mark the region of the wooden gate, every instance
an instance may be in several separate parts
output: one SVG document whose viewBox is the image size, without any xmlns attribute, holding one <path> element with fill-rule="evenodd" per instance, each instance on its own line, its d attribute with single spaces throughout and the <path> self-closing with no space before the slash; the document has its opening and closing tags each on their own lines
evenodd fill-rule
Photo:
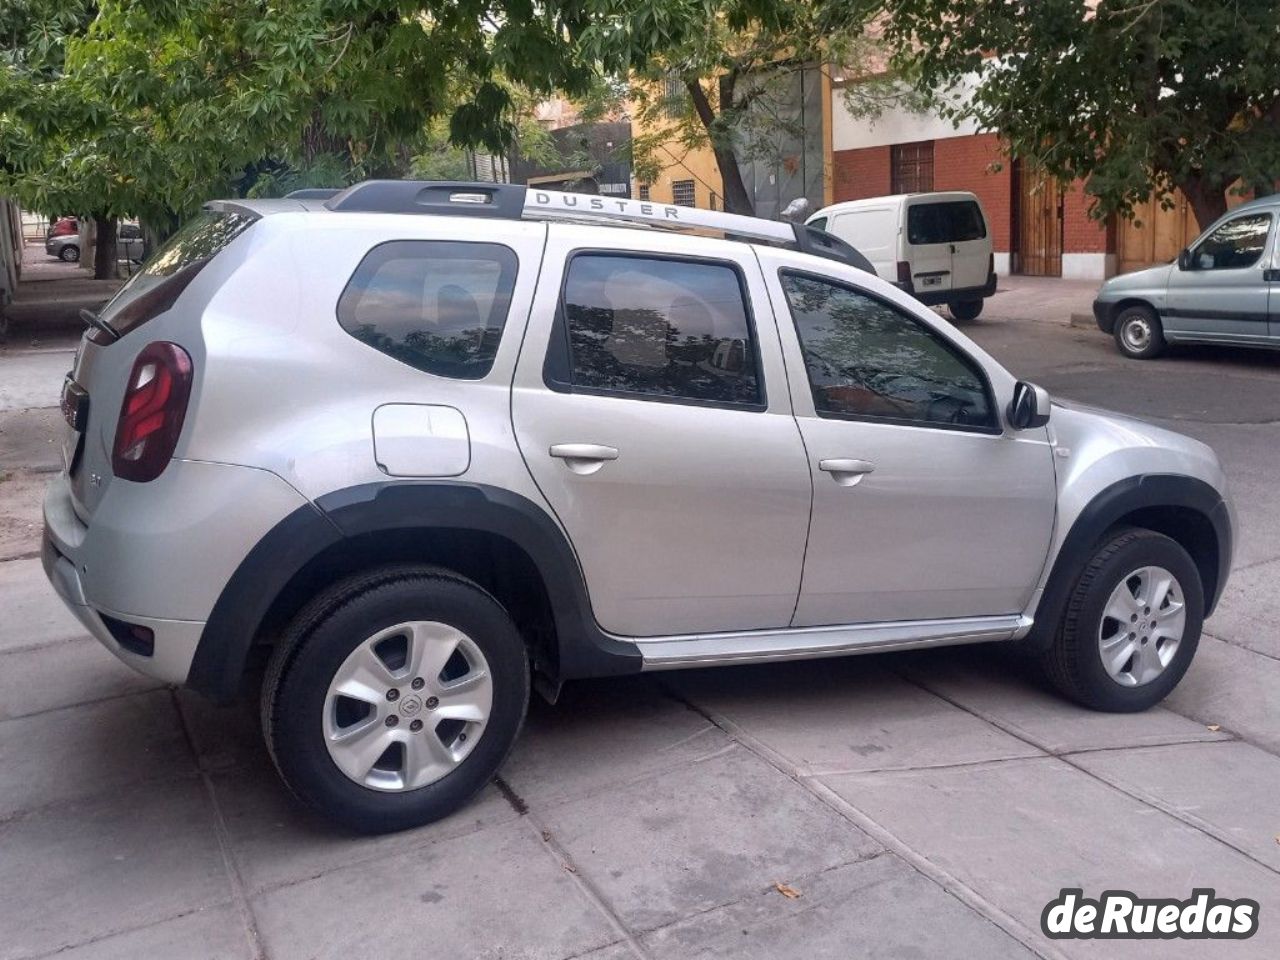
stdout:
<svg viewBox="0 0 1280 960">
<path fill-rule="evenodd" d="M 1063 223 L 1063 191 L 1057 180 L 1019 163 L 1018 170 L 1019 194 L 1018 231 L 1018 272 L 1025 275 L 1059 277 L 1062 273 Z"/>
<path fill-rule="evenodd" d="M 1118 273 L 1126 273 L 1173 261 L 1181 250 L 1197 237 L 1200 232 L 1196 217 L 1184 195 L 1176 190 L 1172 196 L 1173 208 L 1166 209 L 1154 198 L 1134 207 L 1134 219 L 1118 217 L 1117 258 Z"/>
</svg>

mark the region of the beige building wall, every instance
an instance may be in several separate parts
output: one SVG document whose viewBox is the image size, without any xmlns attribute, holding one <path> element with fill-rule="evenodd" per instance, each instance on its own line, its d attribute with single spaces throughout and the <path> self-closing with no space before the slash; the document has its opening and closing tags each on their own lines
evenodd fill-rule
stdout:
<svg viewBox="0 0 1280 960">
<path fill-rule="evenodd" d="M 691 149 L 673 140 L 660 145 L 655 152 L 655 158 L 662 166 L 658 175 L 652 182 L 633 178 L 632 195 L 638 199 L 644 195 L 644 187 L 648 187 L 648 199 L 664 203 L 675 203 L 677 184 L 692 184 L 695 207 L 706 209 L 723 209 L 723 194 L 722 179 L 712 151 L 708 148 Z"/>
</svg>

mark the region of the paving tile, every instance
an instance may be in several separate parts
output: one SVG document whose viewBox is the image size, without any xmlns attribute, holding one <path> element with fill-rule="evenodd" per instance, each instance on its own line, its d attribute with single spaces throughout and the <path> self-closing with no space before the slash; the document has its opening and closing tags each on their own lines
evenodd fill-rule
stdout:
<svg viewBox="0 0 1280 960">
<path fill-rule="evenodd" d="M 0 655 L 0 720 L 63 707 L 161 688 L 162 684 L 127 667 L 95 640 L 86 638 Z"/>
<path fill-rule="evenodd" d="M 551 808 L 538 814 L 578 867 L 633 930 L 648 929 L 745 896 L 779 880 L 804 875 L 873 855 L 881 849 L 876 843 L 795 782 L 736 744 L 719 755 Z"/>
<path fill-rule="evenodd" d="M 1038 930 L 1042 908 L 1065 887 L 1079 887 L 1094 897 L 1106 889 L 1125 889 L 1144 897 L 1185 898 L 1197 887 L 1214 887 L 1221 897 L 1258 899 L 1261 917 L 1280 914 L 1280 883 L 1275 873 L 1245 858 L 1204 833 L 1123 794 L 1058 759 L 1015 760 L 967 767 L 838 776 L 824 780 L 833 790 L 914 850 L 1031 929 Z M 1203 943 L 1153 940 L 1125 942 L 1123 957 L 1204 957 Z M 1231 945 L 1230 957 L 1272 957 L 1280 955 L 1280 925 L 1264 923 L 1248 942 Z M 1055 945 L 1069 956 L 1117 956 L 1104 942 L 1059 941 Z"/>
<path fill-rule="evenodd" d="M 1210 635 L 1280 660 L 1280 592 L 1275 591 L 1275 584 L 1280 581 L 1280 559 L 1233 571 L 1214 614 L 1206 623 L 1205 629 Z"/>
<path fill-rule="evenodd" d="M 575 955 L 569 960 L 641 960 L 642 955 L 637 953 L 626 941 L 621 941 L 584 954 Z"/>
<path fill-rule="evenodd" d="M 1076 705 L 1047 686 L 1029 669 L 993 651 L 975 650 L 934 651 L 902 658 L 904 672 L 930 690 L 1000 725 L 1050 753 L 1057 753 L 1122 746 L 1141 746 L 1173 742 L 1228 739 L 1229 734 L 1211 732 L 1204 725 L 1159 706 L 1141 713 L 1119 714 L 1094 711 Z"/>
<path fill-rule="evenodd" d="M 193 775 L 196 769 L 168 691 L 157 691 L 0 722 L 0 817 L 31 808 L 117 789 L 136 783 Z"/>
<path fill-rule="evenodd" d="M 896 857 L 888 854 L 788 883 L 800 896 L 789 900 L 772 887 L 730 905 L 698 915 L 644 936 L 643 944 L 657 960 L 692 960 L 714 958 L 775 960 L 780 957 L 852 957 L 893 960 L 905 957 L 954 958 L 994 960 L 1001 958 L 1033 958 L 1037 955 Z"/>
<path fill-rule="evenodd" d="M 255 955 L 242 917 L 233 905 L 203 908 L 189 914 L 139 929 L 109 936 L 56 953 L 57 960 L 144 960 L 149 957 L 158 960 L 251 960 Z"/>
<path fill-rule="evenodd" d="M 85 629 L 60 600 L 45 577 L 39 557 L 29 559 L 0 561 L 0 597 L 4 598 L 0 611 L 0 652 L 23 649 L 86 635 Z"/>
<path fill-rule="evenodd" d="M 197 779 L 150 784 L 77 803 L 63 804 L 0 824 L 0 915 L 5 933 L 0 940 L 0 960 L 42 954 L 230 900 L 232 892 L 213 825 L 213 818 L 205 789 Z"/>
<path fill-rule="evenodd" d="M 883 669 L 866 656 L 841 659 L 723 669 L 673 678 L 673 686 L 698 705 L 727 720 L 788 761 L 803 775 L 914 767 L 1038 755 L 1042 752 Z"/>
<path fill-rule="evenodd" d="M 1165 702 L 1168 707 L 1205 724 L 1219 724 L 1274 753 L 1280 752 L 1280 661 L 1205 635 L 1187 674 Z"/>
<path fill-rule="evenodd" d="M 641 776 L 720 750 L 729 742 L 717 728 L 693 710 L 667 696 L 649 678 L 620 678 L 568 684 L 554 707 L 535 697 L 524 729 L 501 775 L 523 799 L 535 806 L 580 796 L 609 785 Z"/>
<path fill-rule="evenodd" d="M 615 942 L 619 935 L 566 871 L 551 855 L 528 823 L 522 820 L 498 825 L 479 832 L 380 858 L 377 862 L 336 870 L 312 880 L 261 895 L 252 901 L 265 951 L 273 960 L 415 956 L 485 958 L 564 958 Z"/>
<path fill-rule="evenodd" d="M 1084 754 L 1071 759 L 1087 770 L 1144 798 L 1150 797 L 1205 824 L 1240 849 L 1280 872 L 1280 758 L 1243 742 L 1207 744 L 1189 744 Z"/>
<path fill-rule="evenodd" d="M 291 797 L 272 764 L 263 762 L 211 774 L 215 793 L 229 834 L 231 849 L 246 887 L 253 892 L 314 877 L 352 862 L 380 859 L 436 841 L 472 833 L 488 825 L 514 820 L 518 814 L 494 787 L 486 787 L 461 810 L 451 816 L 420 828 L 387 836 L 365 837 L 343 831 Z"/>
</svg>

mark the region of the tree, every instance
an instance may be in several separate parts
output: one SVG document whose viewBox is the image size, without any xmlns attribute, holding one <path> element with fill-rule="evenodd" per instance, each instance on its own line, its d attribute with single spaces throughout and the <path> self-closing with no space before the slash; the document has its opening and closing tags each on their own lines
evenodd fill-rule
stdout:
<svg viewBox="0 0 1280 960">
<path fill-rule="evenodd" d="M 792 0 L 786 3 L 749 0 L 598 0 L 597 24 L 584 35 L 584 43 L 606 69 L 621 64 L 633 72 L 632 101 L 649 134 L 633 141 L 638 169 L 660 167 L 667 159 L 651 155 L 656 144 L 674 139 L 688 149 L 711 148 L 723 181 L 725 210 L 754 214 L 754 201 L 745 184 L 741 164 L 748 159 L 767 158 L 783 135 L 800 133 L 791 92 L 795 73 L 818 65 L 863 63 L 873 41 L 863 31 L 867 15 L 866 4 L 844 0 Z M 870 97 L 883 96 L 889 84 L 878 74 L 860 92 Z"/>
<path fill-rule="evenodd" d="M 1174 187 L 1184 193 L 1204 227 L 1226 210 L 1228 191 L 1237 183 L 1270 194 L 1280 171 L 1280 32 L 1276 28 L 1280 5 L 1276 0 L 938 0 L 897 0 L 883 6 L 887 35 L 896 44 L 898 62 L 911 62 L 929 88 L 944 91 L 942 109 L 955 118 L 967 117 L 1004 136 L 1012 153 L 1061 178 L 1086 178 L 1086 190 L 1098 199 L 1093 214 L 1127 213 L 1153 193 L 1168 206 Z M 963 99 L 944 94 L 976 80 L 973 95 Z"/>
<path fill-rule="evenodd" d="M 83 4 L 86 16 L 65 25 L 60 11 L 77 0 L 14 0 L 22 10 L 21 31 L 4 29 L 19 50 L 0 70 L 0 187 L 40 210 L 93 211 L 95 217 L 141 216 L 166 230 L 212 195 L 273 192 L 287 185 L 405 174 L 428 141 L 430 120 L 446 117 L 451 143 L 497 150 L 511 143 L 516 129 L 510 84 L 520 82 L 536 93 L 585 91 L 594 76 L 593 66 L 578 56 L 573 40 L 590 22 L 584 5 L 575 0 L 542 8 L 523 0 L 112 0 Z M 10 27 L 10 7 L 6 6 L 0 29 Z"/>
</svg>

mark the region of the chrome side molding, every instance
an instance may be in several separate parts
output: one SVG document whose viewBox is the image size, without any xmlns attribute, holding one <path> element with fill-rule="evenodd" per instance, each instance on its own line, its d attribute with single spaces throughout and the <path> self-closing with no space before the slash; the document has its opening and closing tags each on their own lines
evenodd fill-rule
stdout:
<svg viewBox="0 0 1280 960">
<path fill-rule="evenodd" d="M 674 669 L 742 662 L 767 662 L 1018 639 L 1030 632 L 1032 620 L 1024 614 L 998 616 L 861 624 L 841 626 L 671 636 L 656 638 L 626 638 L 642 653 L 644 671 Z"/>
</svg>

